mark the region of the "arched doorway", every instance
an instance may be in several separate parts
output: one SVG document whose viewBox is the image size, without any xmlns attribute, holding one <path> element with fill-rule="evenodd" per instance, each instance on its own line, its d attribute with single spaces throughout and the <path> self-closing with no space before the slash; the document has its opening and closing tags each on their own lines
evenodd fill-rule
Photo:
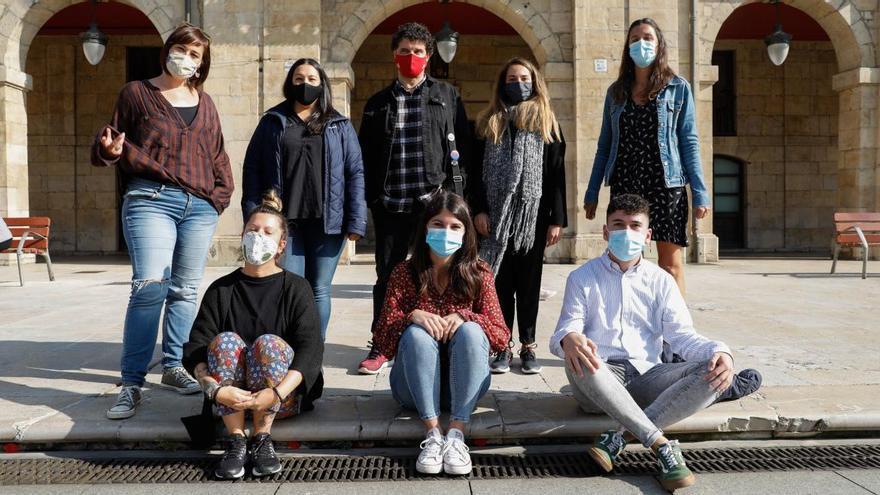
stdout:
<svg viewBox="0 0 880 495">
<path fill-rule="evenodd" d="M 28 108 L 26 103 L 27 93 L 33 89 L 35 80 L 26 64 L 32 46 L 40 31 L 51 18 L 68 7 L 88 3 L 74 0 L 45 0 L 38 2 L 27 0 L 10 0 L 5 3 L 2 16 L 4 29 L 0 34 L 0 120 L 3 124 L 4 132 L 0 133 L 0 214 L 11 216 L 27 216 L 32 214 L 30 202 L 30 180 L 28 150 Z M 176 0 L 127 0 L 120 2 L 100 2 L 100 7 L 104 8 L 108 5 L 119 5 L 137 9 L 140 15 L 146 15 L 152 28 L 151 35 L 159 42 L 172 31 L 178 20 L 183 18 L 184 4 Z M 73 149 L 77 147 L 77 141 L 68 139 L 60 145 Z M 77 32 L 86 30 L 90 16 L 77 28 Z M 109 119 L 108 112 L 94 118 Z M 81 163 L 88 163 L 87 156 L 79 159 Z M 74 125 L 61 121 L 52 124 Z M 53 72 L 61 69 L 47 66 Z M 109 53 L 102 64 L 110 60 Z M 72 119 L 70 115 L 66 113 L 64 119 Z M 65 158 L 56 156 L 62 163 Z M 113 37 L 108 46 L 113 46 Z M 8 260 L 1 258 L 0 263 Z M 82 56 L 81 47 L 78 54 Z M 113 236 L 115 244 L 115 228 Z M 121 87 L 121 82 L 115 91 Z"/>
<path fill-rule="evenodd" d="M 30 215 L 51 217 L 53 221 L 53 251 L 63 254 L 91 254 L 124 251 L 119 219 L 120 194 L 115 168 L 92 167 L 90 163 L 90 147 L 96 131 L 110 118 L 119 89 L 128 81 L 152 77 L 161 72 L 159 57 L 162 40 L 152 23 L 142 12 L 121 2 L 98 3 L 95 13 L 98 26 L 110 37 L 104 57 L 98 65 L 92 66 L 85 60 L 78 35 L 91 20 L 94 11 L 89 3 L 74 4 L 58 12 L 46 22 L 30 44 L 26 67 L 33 80 L 33 87 L 26 97 L 28 133 L 28 169 Z"/>
<path fill-rule="evenodd" d="M 493 82 L 501 65 L 514 56 L 522 56 L 536 63 L 536 58 L 526 41 L 503 19 L 479 7 L 465 3 L 454 3 L 446 5 L 438 3 L 425 3 L 411 6 L 395 13 L 383 21 L 366 37 L 356 53 L 351 65 L 356 84 L 351 92 L 351 119 L 358 129 L 364 106 L 370 97 L 392 82 L 397 75 L 390 46 L 391 36 L 399 25 L 408 22 L 422 22 L 433 32 L 439 31 L 445 19 L 451 19 L 453 27 L 461 36 L 456 56 L 448 65 L 436 54 L 432 57 L 429 72 L 434 77 L 448 82 L 459 88 L 472 129 L 477 115 L 489 103 Z M 370 226 L 366 238 L 359 245 L 359 251 L 365 252 L 373 249 L 373 230 Z"/>
<path fill-rule="evenodd" d="M 721 239 L 723 229 L 715 229 L 722 247 L 761 251 L 828 254 L 829 238 L 833 230 L 832 215 L 836 209 L 848 207 L 846 202 L 873 203 L 873 198 L 855 199 L 842 193 L 841 186 L 848 172 L 846 162 L 854 160 L 849 150 L 870 149 L 873 157 L 876 152 L 876 138 L 866 139 L 864 125 L 871 121 L 859 119 L 861 108 L 853 121 L 848 105 L 868 106 L 867 92 L 876 93 L 876 89 L 863 88 L 857 76 L 855 84 L 849 85 L 846 73 L 874 66 L 873 42 L 859 28 L 860 19 L 844 17 L 832 10 L 824 1 L 793 1 L 780 5 L 782 27 L 793 36 L 791 50 L 785 64 L 776 67 L 769 60 L 763 38 L 773 30 L 776 16 L 772 6 L 762 3 L 724 4 L 735 9 L 704 33 L 715 30 L 716 38 L 712 42 L 711 63 L 717 67 L 718 79 L 713 87 L 713 154 L 724 155 L 740 163 L 743 242 Z M 873 170 L 873 158 L 854 167 Z M 727 214 L 715 208 L 715 217 Z M 719 179 L 731 183 L 731 178 L 726 176 Z"/>
</svg>

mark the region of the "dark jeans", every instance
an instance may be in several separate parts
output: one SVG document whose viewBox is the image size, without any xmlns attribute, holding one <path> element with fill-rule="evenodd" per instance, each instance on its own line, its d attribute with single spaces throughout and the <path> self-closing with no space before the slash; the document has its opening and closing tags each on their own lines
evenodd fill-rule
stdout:
<svg viewBox="0 0 880 495">
<path fill-rule="evenodd" d="M 538 225 L 533 246 L 528 251 L 517 253 L 513 252 L 512 242 L 509 242 L 497 275 L 495 279 L 496 290 L 503 315 L 508 328 L 513 328 L 515 315 L 518 324 L 519 340 L 521 344 L 533 344 L 536 340 L 536 330 L 543 265 L 543 257 L 546 241 L 547 225 Z M 513 337 L 511 333 L 511 342 Z"/>
<path fill-rule="evenodd" d="M 373 322 L 370 329 L 374 327 L 384 302 L 388 281 L 393 270 L 396 266 L 407 258 L 413 239 L 416 228 L 422 217 L 421 208 L 417 208 L 411 213 L 401 213 L 389 212 L 381 203 L 371 209 L 376 238 L 375 257 L 377 279 L 373 289 Z"/>
</svg>

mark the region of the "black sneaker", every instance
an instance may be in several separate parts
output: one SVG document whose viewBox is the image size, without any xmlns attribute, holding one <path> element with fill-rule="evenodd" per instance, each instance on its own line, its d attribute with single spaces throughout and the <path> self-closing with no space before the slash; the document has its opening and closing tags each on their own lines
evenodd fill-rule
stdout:
<svg viewBox="0 0 880 495">
<path fill-rule="evenodd" d="M 251 440 L 252 475 L 256 477 L 261 477 L 271 475 L 279 472 L 282 468 L 280 461 L 274 449 L 274 445 L 270 434 L 266 433 L 258 433 Z"/>
<path fill-rule="evenodd" d="M 490 366 L 491 373 L 496 374 L 503 374 L 510 371 L 510 364 L 514 355 L 509 348 L 505 348 L 504 350 L 497 354 Z"/>
<path fill-rule="evenodd" d="M 743 369 L 735 376 L 731 386 L 722 393 L 716 401 L 717 402 L 736 400 L 756 392 L 760 387 L 762 383 L 762 375 L 756 369 Z"/>
<path fill-rule="evenodd" d="M 226 480 L 233 480 L 242 478 L 245 473 L 245 465 L 247 458 L 247 439 L 242 435 L 232 435 L 227 448 L 221 459 L 214 470 L 214 476 L 219 479 Z"/>
<path fill-rule="evenodd" d="M 536 374 L 541 373 L 542 367 L 538 362 L 534 350 L 537 344 L 530 344 L 522 348 L 520 352 L 520 356 L 522 367 L 522 372 L 525 374 Z"/>
</svg>

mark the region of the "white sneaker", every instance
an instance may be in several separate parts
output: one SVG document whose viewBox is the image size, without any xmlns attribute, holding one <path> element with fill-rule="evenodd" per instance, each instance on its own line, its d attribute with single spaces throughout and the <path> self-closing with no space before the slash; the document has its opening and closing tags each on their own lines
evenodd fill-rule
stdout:
<svg viewBox="0 0 880 495">
<path fill-rule="evenodd" d="M 427 433 L 425 440 L 420 445 L 421 451 L 416 464 L 416 469 L 419 473 L 428 474 L 438 474 L 443 470 L 444 464 L 444 439 L 438 428 L 435 427 Z"/>
<path fill-rule="evenodd" d="M 465 444 L 463 431 L 452 428 L 447 434 L 445 444 L 443 447 L 443 468 L 446 473 L 452 475 L 467 475 L 471 473 L 472 469 L 472 465 L 468 446 Z"/>
</svg>

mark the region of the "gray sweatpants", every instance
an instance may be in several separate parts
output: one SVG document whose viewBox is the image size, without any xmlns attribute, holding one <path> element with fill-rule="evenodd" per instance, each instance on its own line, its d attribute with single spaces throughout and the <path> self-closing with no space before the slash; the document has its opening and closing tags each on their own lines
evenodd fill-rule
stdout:
<svg viewBox="0 0 880 495">
<path fill-rule="evenodd" d="M 593 414 L 605 413 L 618 422 L 646 447 L 650 447 L 663 434 L 661 429 L 676 423 L 711 405 L 718 395 L 704 378 L 708 371 L 708 361 L 671 363 L 661 363 L 642 374 L 627 361 L 604 362 L 594 375 L 584 366 L 584 378 L 579 377 L 566 366 L 566 372 L 576 400 L 585 412 Z"/>
</svg>

